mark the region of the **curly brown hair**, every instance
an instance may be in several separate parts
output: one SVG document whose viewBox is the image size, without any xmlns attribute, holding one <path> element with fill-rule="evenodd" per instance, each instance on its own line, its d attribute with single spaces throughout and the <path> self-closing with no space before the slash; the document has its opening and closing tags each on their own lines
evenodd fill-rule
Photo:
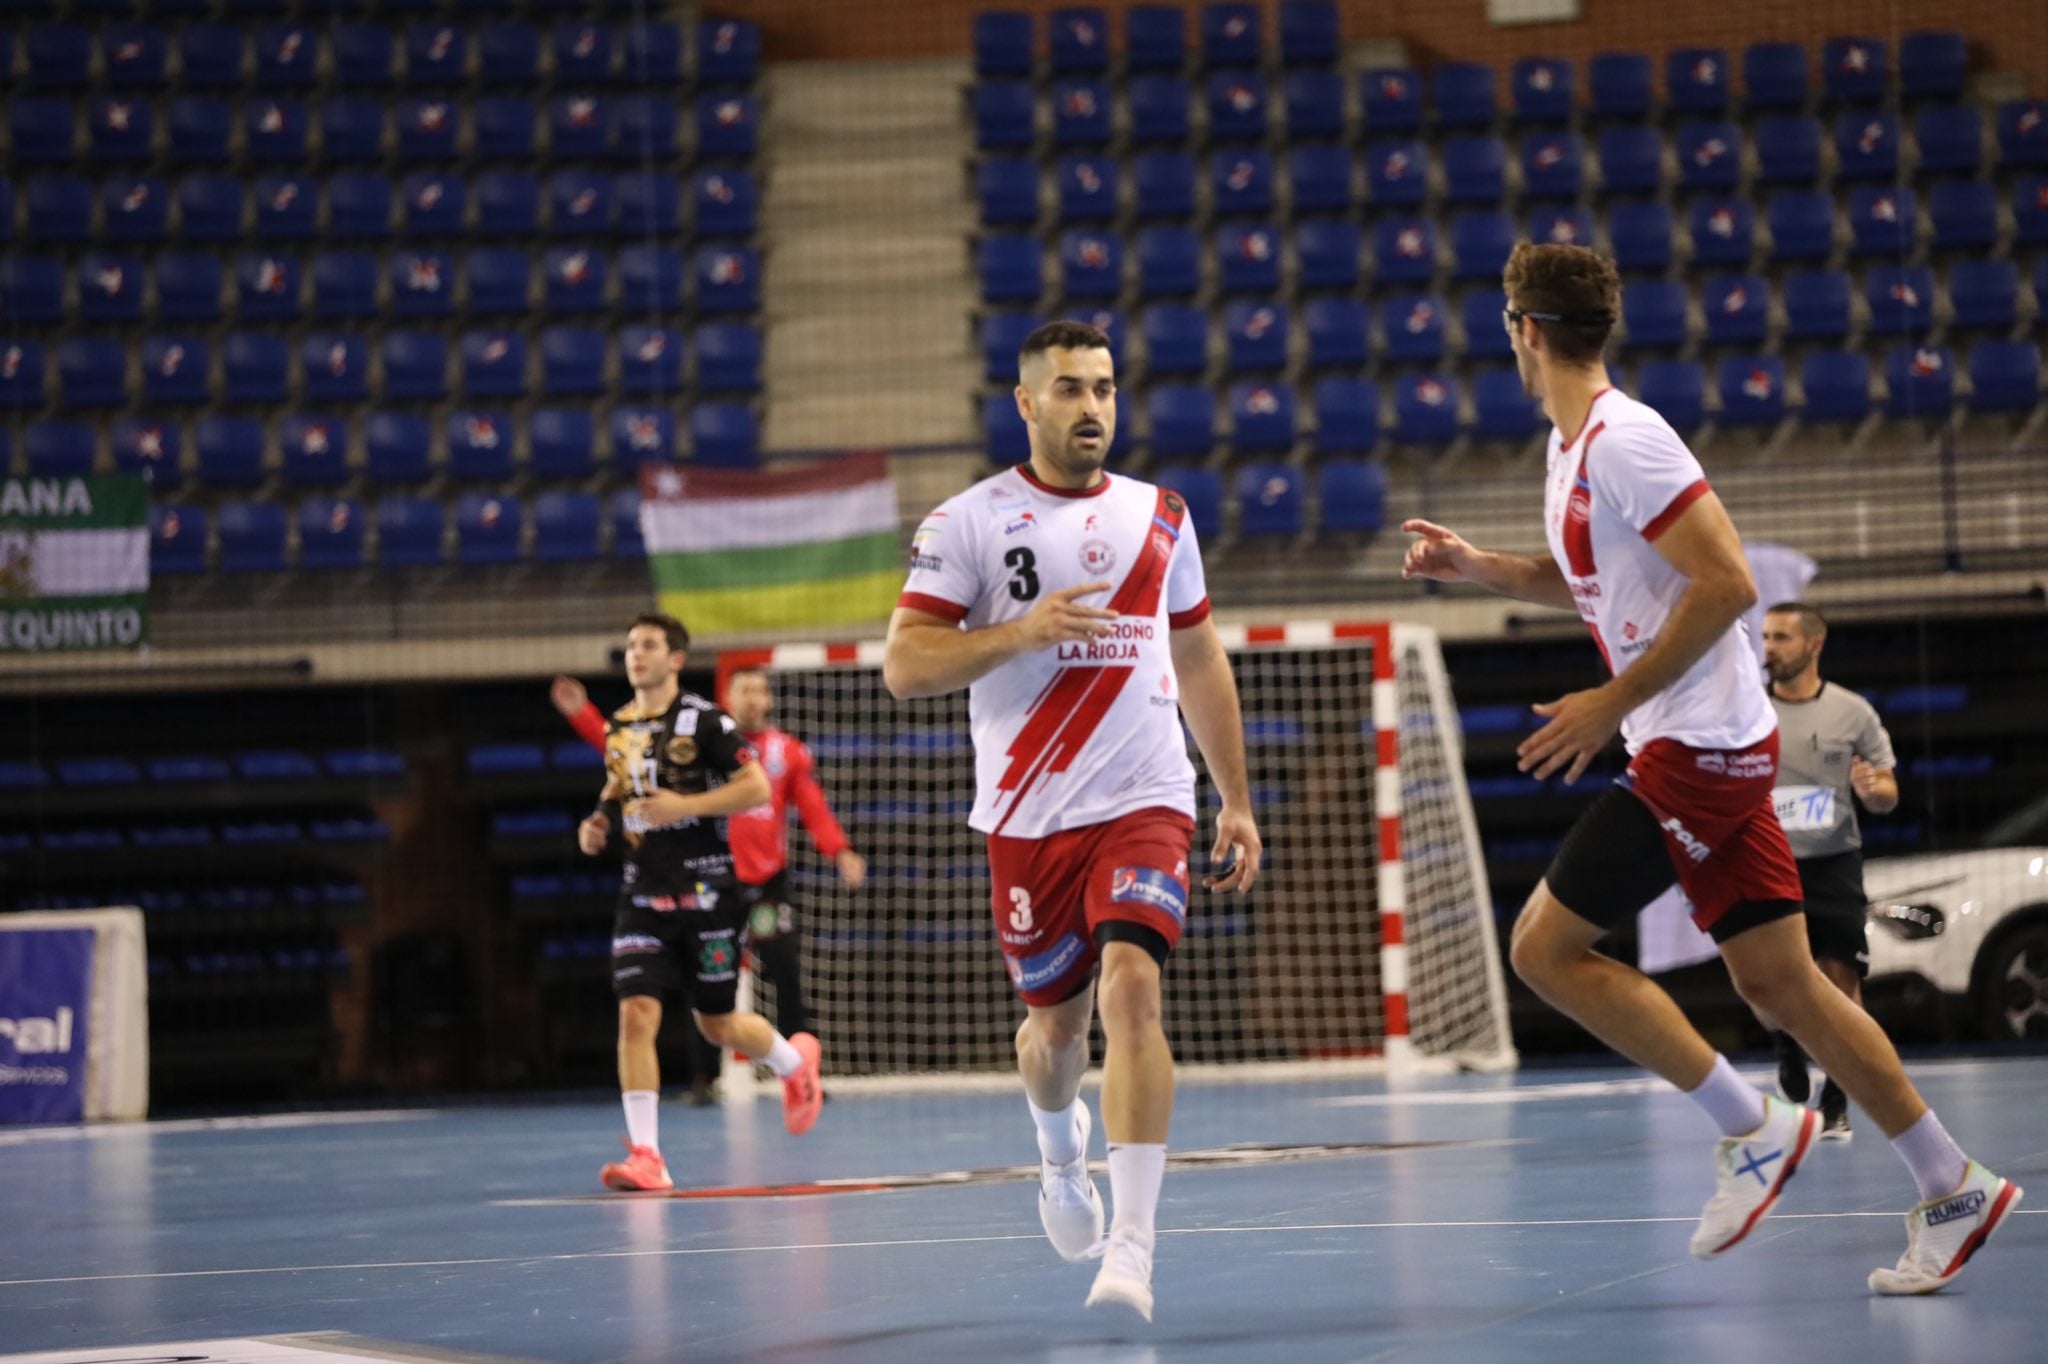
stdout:
<svg viewBox="0 0 2048 1364">
<path fill-rule="evenodd" d="M 1503 272 L 1503 283 L 1510 307 L 1531 314 L 1552 314 L 1550 318 L 1535 319 L 1556 358 L 1562 363 L 1582 365 L 1599 360 L 1619 313 L 1620 287 L 1619 274 L 1610 256 L 1579 245 L 1517 243 Z"/>
</svg>

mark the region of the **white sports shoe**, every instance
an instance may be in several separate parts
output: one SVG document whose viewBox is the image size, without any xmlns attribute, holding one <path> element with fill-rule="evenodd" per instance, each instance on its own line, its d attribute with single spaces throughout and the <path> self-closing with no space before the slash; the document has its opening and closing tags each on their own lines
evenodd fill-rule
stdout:
<svg viewBox="0 0 2048 1364">
<path fill-rule="evenodd" d="M 2021 1187 L 1970 1160 L 1960 1187 L 1943 1198 L 1922 1202 L 1905 1215 L 1909 1245 L 1894 1269 L 1877 1268 L 1868 1276 L 1868 1288 L 1880 1295 L 1906 1295 L 1934 1293 L 1955 1278 L 1963 1267 L 2024 1197 Z"/>
<path fill-rule="evenodd" d="M 1087 1151 L 1092 1122 L 1086 1102 L 1079 1102 L 1078 1117 L 1080 1156 L 1074 1161 L 1059 1166 L 1041 1156 L 1041 1182 L 1038 1202 L 1042 1226 L 1061 1258 L 1073 1263 L 1088 1260 L 1103 1236 L 1105 1221 L 1103 1203 L 1089 1173 Z"/>
<path fill-rule="evenodd" d="M 1154 1299 L 1150 1283 L 1152 1260 L 1151 1239 L 1128 1234 L 1111 1236 L 1103 1253 L 1103 1262 L 1084 1306 L 1090 1308 L 1108 1305 L 1121 1305 L 1129 1308 L 1149 1323 L 1152 1318 Z"/>
<path fill-rule="evenodd" d="M 1702 1260 L 1718 1256 L 1741 1242 L 1768 1212 L 1814 1142 L 1822 1123 L 1819 1113 L 1766 1094 L 1764 1124 L 1746 1136 L 1722 1139 L 1716 1148 L 1716 1192 L 1706 1204 L 1690 1244 L 1691 1253 Z"/>
</svg>

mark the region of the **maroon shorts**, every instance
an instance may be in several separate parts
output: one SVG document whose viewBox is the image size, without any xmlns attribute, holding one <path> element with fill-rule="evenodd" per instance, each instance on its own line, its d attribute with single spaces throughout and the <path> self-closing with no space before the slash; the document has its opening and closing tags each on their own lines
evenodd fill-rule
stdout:
<svg viewBox="0 0 2048 1364">
<path fill-rule="evenodd" d="M 1666 739 L 1653 740 L 1631 759 L 1621 783 L 1643 802 L 1659 824 L 1678 881 L 1694 905 L 1693 922 L 1707 931 L 1737 902 L 1801 902 L 1803 894 L 1799 872 L 1772 801 L 1779 765 L 1779 737 L 1777 731 L 1745 750 L 1700 750 Z"/>
<path fill-rule="evenodd" d="M 1005 964 L 1017 992 L 1028 1005 L 1045 1007 L 1072 997 L 1088 979 L 1098 957 L 1094 930 L 1104 922 L 1133 922 L 1158 932 L 1170 948 L 1177 943 L 1184 926 L 1189 899 L 1193 821 L 1176 810 L 1150 807 L 1104 822 L 1031 838 L 990 835 L 987 841 L 993 886 L 992 907 Z"/>
</svg>

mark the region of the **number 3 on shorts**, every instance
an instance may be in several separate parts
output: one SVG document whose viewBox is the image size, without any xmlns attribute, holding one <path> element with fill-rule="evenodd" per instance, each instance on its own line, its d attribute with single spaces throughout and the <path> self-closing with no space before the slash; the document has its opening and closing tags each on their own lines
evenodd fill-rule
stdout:
<svg viewBox="0 0 2048 1364">
<path fill-rule="evenodd" d="M 1009 915 L 1009 922 L 1012 929 L 1020 933 L 1029 932 L 1033 926 L 1033 911 L 1029 889 L 1019 886 L 1014 886 L 1008 891 L 1013 907 Z"/>
</svg>

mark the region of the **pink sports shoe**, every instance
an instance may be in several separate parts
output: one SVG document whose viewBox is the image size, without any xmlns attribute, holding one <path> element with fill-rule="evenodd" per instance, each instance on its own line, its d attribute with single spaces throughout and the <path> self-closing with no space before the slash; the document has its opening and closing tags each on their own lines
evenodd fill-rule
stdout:
<svg viewBox="0 0 2048 1364">
<path fill-rule="evenodd" d="M 628 1143 L 628 1156 L 624 1161 L 605 1164 L 601 1171 L 601 1181 L 608 1188 L 620 1191 L 663 1191 L 673 1188 L 673 1181 L 659 1152 L 654 1147 L 634 1146 Z"/>
<path fill-rule="evenodd" d="M 823 1099 L 820 1075 L 821 1046 L 814 1034 L 798 1033 L 789 1039 L 791 1045 L 803 1058 L 803 1065 L 796 1073 L 782 1080 L 785 1127 L 791 1134 L 802 1134 L 811 1129 L 819 1115 Z"/>
</svg>

